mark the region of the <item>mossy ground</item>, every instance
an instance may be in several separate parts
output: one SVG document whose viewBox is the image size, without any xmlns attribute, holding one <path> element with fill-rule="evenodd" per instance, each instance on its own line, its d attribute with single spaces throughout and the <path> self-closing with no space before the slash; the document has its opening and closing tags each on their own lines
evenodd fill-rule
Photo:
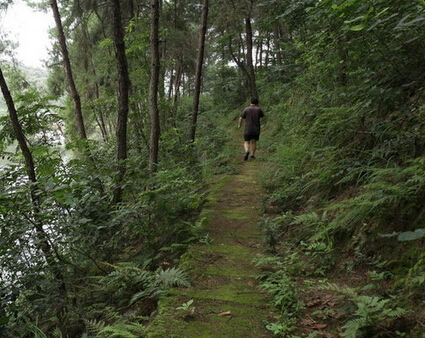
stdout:
<svg viewBox="0 0 425 338">
<path fill-rule="evenodd" d="M 160 303 L 158 313 L 148 328 L 148 338 L 173 338 L 244 337 L 266 338 L 273 334 L 265 328 L 265 322 L 273 316 L 268 303 L 267 295 L 260 290 L 256 278 L 260 271 L 255 268 L 252 259 L 264 252 L 260 231 L 256 223 L 260 216 L 260 186 L 255 178 L 262 164 L 257 161 L 242 162 L 242 157 L 238 164 L 239 174 L 224 176 L 214 185 L 207 210 L 203 214 L 207 221 L 207 233 L 211 240 L 210 244 L 193 244 L 182 258 L 180 266 L 190 274 L 193 285 L 189 288 L 174 289 Z M 191 308 L 195 310 L 189 314 L 176 308 L 192 299 Z"/>
</svg>

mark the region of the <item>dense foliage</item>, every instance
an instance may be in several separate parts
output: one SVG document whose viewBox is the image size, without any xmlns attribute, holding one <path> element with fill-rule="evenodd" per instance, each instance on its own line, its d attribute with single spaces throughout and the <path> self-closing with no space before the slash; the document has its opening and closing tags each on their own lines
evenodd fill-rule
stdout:
<svg viewBox="0 0 425 338">
<path fill-rule="evenodd" d="M 264 175 L 264 183 L 270 194 L 266 205 L 269 212 L 261 224 L 272 247 L 284 256 L 284 271 L 294 276 L 333 276 L 354 288 L 350 293 L 342 292 L 351 301 L 358 303 L 358 312 L 352 312 L 352 320 L 341 329 L 345 337 L 398 337 L 403 333 L 410 337 L 421 336 L 421 326 L 413 324 L 420 318 L 409 312 L 422 304 L 424 275 L 423 256 L 423 225 L 424 167 L 423 78 L 425 63 L 420 55 L 424 50 L 423 40 L 425 36 L 424 16 L 425 4 L 421 1 L 285 1 L 285 10 L 274 18 L 285 26 L 287 34 L 284 44 L 290 46 L 284 76 L 290 79 L 284 84 L 275 81 L 274 92 L 267 91 L 270 101 L 269 118 L 275 122 L 269 127 L 267 145 L 272 164 Z M 364 274 L 361 286 L 355 279 Z M 404 325 L 398 318 L 404 314 Z M 401 305 L 405 310 L 392 310 Z M 283 336 L 291 336 L 289 328 Z M 295 326 L 283 323 L 284 328 Z"/>
<path fill-rule="evenodd" d="M 264 277 L 263 287 L 274 295 L 273 303 L 281 313 L 281 321 L 267 325 L 279 337 L 294 337 L 302 307 L 294 276 L 345 276 L 370 269 L 367 281 L 345 288 L 332 287 L 356 305 L 341 330 L 345 337 L 397 337 L 397 332 L 420 337 L 420 313 L 408 311 L 423 305 L 425 273 L 423 246 L 424 229 L 425 149 L 423 84 L 425 71 L 425 2 L 421 0 L 315 0 L 213 1 L 210 6 L 196 141 L 189 140 L 202 5 L 191 0 L 164 1 L 160 7 L 159 32 L 160 69 L 157 101 L 161 133 L 158 158 L 153 171 L 150 153 L 153 145 L 150 89 L 152 69 L 150 2 L 128 0 L 120 2 L 130 84 L 126 157 L 116 157 L 116 149 L 123 145 L 119 134 L 122 60 L 117 62 L 111 1 L 66 1 L 59 3 L 75 83 L 80 95 L 87 139 L 79 136 L 72 97 L 68 92 L 59 44 L 51 51 L 47 89 L 37 87 L 6 60 L 12 45 L 2 39 L 1 62 L 34 163 L 38 181 L 29 180 L 10 117 L 0 116 L 0 148 L 2 159 L 0 187 L 0 242 L 1 282 L 0 336 L 8 337 L 143 337 L 143 324 L 154 309 L 159 296 L 171 285 L 187 285 L 186 275 L 173 265 L 188 243 L 199 238 L 203 226 L 196 220 L 205 201 L 208 175 L 233 171 L 226 148 L 230 140 L 226 122 L 234 121 L 249 96 L 258 91 L 267 118 L 260 149 L 263 158 L 268 157 L 262 179 L 268 194 L 264 202 L 266 214 L 260 223 L 275 258 L 257 264 L 273 265 L 273 272 Z M 0 8 L 5 8 L 13 1 L 0 1 Z M 248 43 L 252 37 L 252 56 Z M 404 326 L 396 321 L 403 316 Z M 117 187 L 122 195 L 116 200 Z"/>
</svg>

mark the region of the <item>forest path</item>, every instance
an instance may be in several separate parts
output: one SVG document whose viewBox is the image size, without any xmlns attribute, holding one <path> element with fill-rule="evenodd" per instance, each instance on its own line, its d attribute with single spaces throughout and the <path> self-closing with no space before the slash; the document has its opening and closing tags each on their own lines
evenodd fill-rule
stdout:
<svg viewBox="0 0 425 338">
<path fill-rule="evenodd" d="M 191 245 L 181 262 L 181 268 L 189 273 L 192 283 L 190 288 L 174 288 L 167 297 L 160 302 L 159 313 L 149 327 L 148 338 L 208 338 L 212 337 L 259 338 L 272 337 L 272 333 L 265 328 L 265 321 L 273 316 L 268 305 L 267 295 L 259 289 L 256 277 L 260 272 L 254 265 L 252 259 L 264 251 L 260 229 L 256 224 L 261 215 L 260 200 L 261 188 L 257 178 L 261 165 L 258 160 L 242 161 L 242 153 L 237 164 L 238 174 L 224 176 L 213 186 L 208 205 L 203 214 L 206 219 L 209 244 L 201 243 Z M 192 304 L 186 306 L 186 310 L 177 310 L 185 303 L 193 300 Z"/>
</svg>

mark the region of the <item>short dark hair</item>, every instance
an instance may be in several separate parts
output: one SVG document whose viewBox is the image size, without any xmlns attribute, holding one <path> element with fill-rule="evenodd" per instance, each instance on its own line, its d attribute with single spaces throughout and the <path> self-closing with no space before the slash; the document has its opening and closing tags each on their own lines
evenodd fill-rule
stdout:
<svg viewBox="0 0 425 338">
<path fill-rule="evenodd" d="M 251 104 L 259 104 L 259 102 L 258 98 L 254 97 L 252 97 L 251 100 Z"/>
</svg>

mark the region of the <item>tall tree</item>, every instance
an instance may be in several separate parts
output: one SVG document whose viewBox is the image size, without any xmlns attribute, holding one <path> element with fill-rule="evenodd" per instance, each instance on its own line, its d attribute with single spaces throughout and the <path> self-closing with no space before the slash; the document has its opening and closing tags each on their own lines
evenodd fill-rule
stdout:
<svg viewBox="0 0 425 338">
<path fill-rule="evenodd" d="M 274 45 L 276 56 L 276 64 L 279 70 L 279 74 L 283 76 L 283 59 L 281 47 L 282 33 L 282 28 L 277 21 L 274 25 Z"/>
<path fill-rule="evenodd" d="M 151 19 L 151 33 L 150 37 L 151 51 L 151 73 L 149 91 L 149 110 L 151 121 L 150 141 L 149 158 L 149 168 L 152 172 L 156 170 L 158 162 L 160 130 L 160 126 L 158 104 L 158 91 L 160 67 L 159 40 L 159 0 L 152 0 Z"/>
<path fill-rule="evenodd" d="M 86 139 L 87 137 L 84 122 L 82 111 L 81 103 L 81 99 L 75 84 L 69 55 L 62 23 L 58 5 L 56 0 L 51 0 L 50 3 L 53 13 L 56 26 L 58 39 L 63 59 L 63 63 L 65 70 L 67 80 L 70 93 L 74 103 L 74 112 L 75 110 L 77 128 L 81 139 Z"/>
<path fill-rule="evenodd" d="M 201 89 L 202 79 L 202 72 L 204 56 L 205 44 L 205 39 L 206 35 L 208 18 L 209 0 L 204 0 L 203 7 L 202 22 L 201 31 L 200 35 L 199 42 L 196 72 L 195 77 L 195 89 L 193 103 L 193 109 L 191 126 L 190 135 L 190 139 L 193 143 L 195 137 L 197 122 L 199 106 L 199 101 Z"/>
<path fill-rule="evenodd" d="M 258 98 L 258 93 L 256 84 L 255 73 L 253 62 L 253 37 L 251 21 L 251 9 L 245 19 L 246 42 L 246 64 L 248 72 L 248 77 L 250 89 L 250 93 L 252 97 Z M 251 5 L 252 8 L 252 2 Z"/>
<path fill-rule="evenodd" d="M 130 81 L 128 69 L 128 65 L 125 50 L 124 33 L 122 24 L 120 2 L 119 0 L 111 0 L 113 16 L 113 23 L 114 41 L 116 53 L 116 59 L 119 76 L 119 95 L 118 104 L 119 108 L 118 117 L 117 130 L 116 134 L 117 138 L 117 154 L 118 168 L 119 172 L 117 186 L 114 193 L 114 202 L 117 203 L 121 201 L 122 190 L 121 183 L 124 177 L 126 170 L 125 160 L 127 159 L 127 126 L 129 106 L 129 99 Z"/>
</svg>

